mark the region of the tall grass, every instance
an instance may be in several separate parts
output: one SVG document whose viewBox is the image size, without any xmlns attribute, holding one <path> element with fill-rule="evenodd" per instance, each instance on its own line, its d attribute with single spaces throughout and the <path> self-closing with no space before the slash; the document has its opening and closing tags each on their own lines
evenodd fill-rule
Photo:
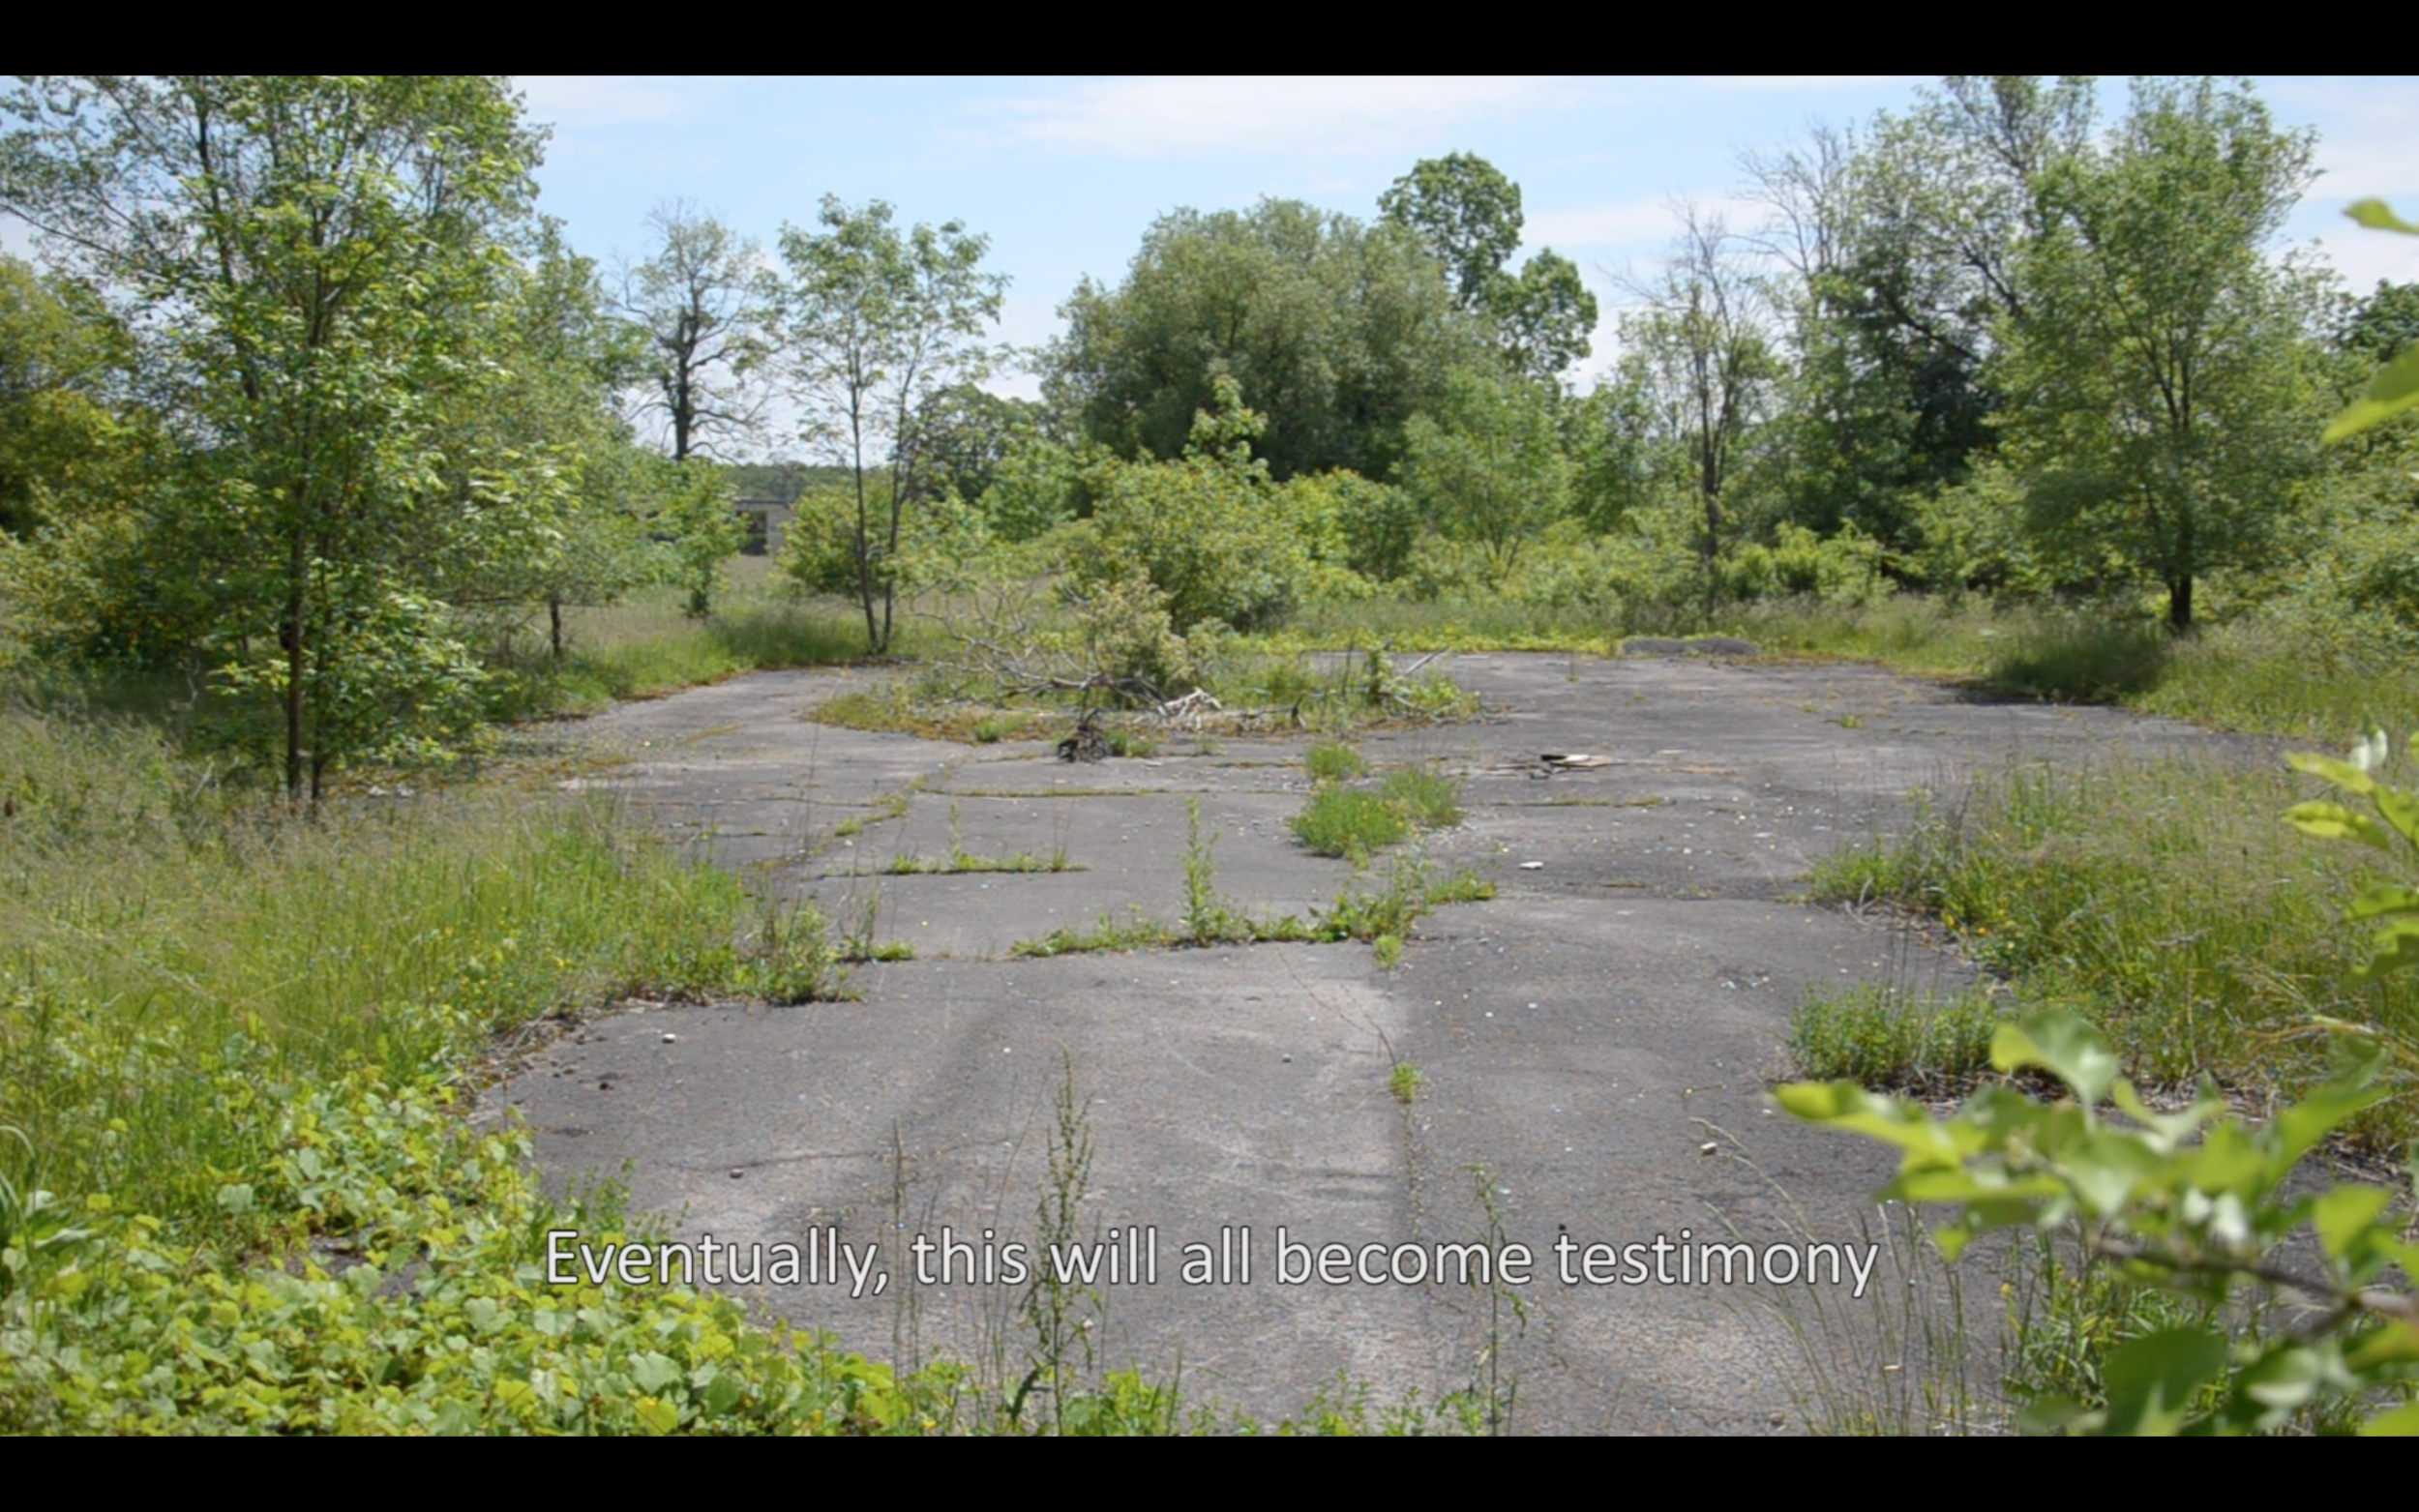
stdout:
<svg viewBox="0 0 2419 1512">
<path fill-rule="evenodd" d="M 1891 900 L 1937 915 L 1986 966 L 2014 980 L 2024 1000 L 2070 1007 L 2097 1021 L 2135 1076 L 2172 1083 L 2205 1072 L 2253 1098 L 2293 1093 L 2323 1075 L 2323 1047 L 2298 1034 L 2316 1014 L 2368 1023 L 2408 1038 L 2419 1037 L 2419 982 L 2404 976 L 2363 986 L 2345 980 L 2367 942 L 2341 919 L 2340 904 L 2381 875 L 2357 847 L 2317 844 L 2280 822 L 2284 809 L 2312 794 L 2312 782 L 2281 769 L 2242 769 L 2206 763 L 2108 761 L 2082 771 L 2017 768 L 1979 785 L 1952 811 L 1931 815 L 1905 839 L 1836 854 L 1817 867 L 1812 885 L 1818 896 Z M 2419 1102 L 2409 1090 L 2373 1111 L 2358 1134 L 2382 1148 L 2398 1146 L 2419 1132 Z"/>
<path fill-rule="evenodd" d="M 85 725 L 17 713 L 0 723 L 0 1123 L 27 1137 L 0 1144 L 0 1172 L 20 1189 L 110 1193 L 123 1206 L 207 1222 L 214 1193 L 262 1161 L 277 1107 L 294 1088 L 327 1084 L 365 1066 L 412 1082 L 484 1052 L 490 1033 L 565 1005 L 637 992 L 674 993 L 749 985 L 742 933 L 755 914 L 736 881 L 622 830 L 602 804 L 487 791 L 330 804 L 309 818 L 224 785 L 139 725 Z"/>
</svg>

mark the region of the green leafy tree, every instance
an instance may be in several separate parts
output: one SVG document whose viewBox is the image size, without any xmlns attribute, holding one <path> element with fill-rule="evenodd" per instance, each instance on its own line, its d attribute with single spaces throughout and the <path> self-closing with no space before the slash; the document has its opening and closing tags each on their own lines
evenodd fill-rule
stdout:
<svg viewBox="0 0 2419 1512">
<path fill-rule="evenodd" d="M 1434 409 L 1449 369 L 1482 360 L 1488 328 L 1458 310 L 1439 267 L 1409 231 L 1391 223 L 1370 225 L 1296 201 L 1270 199 L 1246 212 L 1176 211 L 1152 224 L 1124 280 L 1113 289 L 1086 280 L 1063 307 L 1068 328 L 1045 359 L 1045 394 L 1080 437 L 1127 458 L 1178 456 L 1188 443 L 1195 414 L 1215 404 L 1215 379 L 1232 377 L 1245 401 L 1269 419 L 1257 452 L 1278 480 L 1340 467 L 1383 477 L 1400 457 L 1402 428 L 1412 414 Z"/>
<path fill-rule="evenodd" d="M 2024 303 L 1999 361 L 2004 445 L 2028 481 L 2031 514 L 2044 540 L 2097 553 L 2114 548 L 2167 590 L 2167 624 L 2178 634 L 2194 628 L 2196 584 L 2211 572 L 2255 563 L 2290 519 L 2297 486 L 2316 465 L 2309 418 L 2317 397 L 2310 340 L 2316 299 L 2307 281 L 2269 259 L 2268 246 L 2310 179 L 2311 135 L 2279 130 L 2246 85 L 2137 82 L 2131 113 L 2101 148 L 2059 154 L 2034 176 L 2045 221 L 2016 264 Z"/>
<path fill-rule="evenodd" d="M 1520 188 L 1487 161 L 1472 154 L 1458 153 L 1421 162 L 1380 195 L 1380 211 L 1387 220 L 1413 231 L 1428 253 L 1445 266 L 1458 301 L 1465 311 L 1479 311 L 1492 307 L 1503 269 L 1519 247 L 1524 220 Z"/>
<path fill-rule="evenodd" d="M 493 318 L 509 257 L 499 232 L 525 216 L 540 141 L 502 81 L 484 77 L 102 76 L 26 81 L 0 96 L 0 205 L 36 225 L 45 250 L 121 304 L 138 347 L 140 369 L 185 447 L 159 572 L 198 573 L 210 596 L 204 638 L 224 652 L 231 682 L 275 695 L 288 795 L 318 794 L 328 765 L 410 733 L 423 706 L 420 675 L 385 676 L 381 668 L 462 666 L 440 625 L 401 608 L 480 538 L 460 498 L 441 482 L 448 460 L 435 400 L 489 381 Z"/>
<path fill-rule="evenodd" d="M 2330 443 L 2364 431 L 2419 403 L 2419 344 L 2402 346 L 2355 402 L 2339 415 L 2323 435 Z M 2400 217 L 2381 201 L 2371 199 L 2358 202 L 2346 212 L 2359 223 L 2374 228 L 2419 235 L 2419 227 Z M 2404 308 L 2399 299 L 2388 305 L 2382 289 L 2371 308 L 2381 311 L 2377 326 L 2386 325 L 2385 314 Z M 2394 333 L 2380 328 L 2375 334 L 2390 341 Z"/>
<path fill-rule="evenodd" d="M 615 397 L 646 361 L 637 331 L 612 314 L 595 263 L 565 247 L 558 222 L 541 219 L 510 274 L 494 318 L 494 381 L 452 396 L 441 429 L 450 441 L 444 481 L 481 538 L 441 590 L 447 603 L 492 621 L 490 629 L 506 642 L 532 611 L 544 608 L 552 659 L 564 656 L 563 608 L 612 603 L 651 575 L 645 536 L 647 460 L 616 410 Z"/>
<path fill-rule="evenodd" d="M 1551 395 L 1533 382 L 1466 370 L 1452 374 L 1440 417 L 1416 416 L 1406 430 L 1407 455 L 1401 470 L 1406 489 L 1445 534 L 1480 545 L 1488 555 L 1491 581 L 1498 585 L 1513 570 L 1523 544 L 1568 510 L 1570 481 Z"/>
<path fill-rule="evenodd" d="M 2024 313 L 2017 259 L 2045 221 L 2038 178 L 2050 163 L 2087 143 L 2096 98 L 2090 79 L 1951 76 L 1905 114 L 1882 113 L 1863 132 L 1816 129 L 1795 147 L 1747 156 L 1751 193 L 1769 211 L 1756 240 L 1785 275 L 1777 303 L 1791 327 L 1795 360 L 1779 414 L 1788 510 L 1797 521 L 1828 533 L 1850 521 L 1903 552 L 1919 548 L 1924 503 L 1940 489 L 1963 483 L 1970 465 L 1997 446 L 1988 419 L 2000 404 L 1992 366 L 2003 323 Z"/>
<path fill-rule="evenodd" d="M 914 460 L 910 472 L 925 497 L 936 500 L 952 495 L 968 502 L 980 500 L 998 479 L 1009 453 L 1037 439 L 1042 431 L 1042 406 L 1034 401 L 996 395 L 970 381 L 934 390 L 919 406 L 907 429 L 903 444 Z"/>
<path fill-rule="evenodd" d="M 75 285 L 43 279 L 29 263 L 0 254 L 0 534 L 26 534 L 51 514 L 52 501 L 104 491 L 120 482 L 134 442 L 114 393 L 124 367 L 124 340 L 106 311 Z"/>
<path fill-rule="evenodd" d="M 1253 457 L 1252 445 L 1268 425 L 1267 418 L 1241 404 L 1239 385 L 1223 377 L 1216 387 L 1217 407 L 1198 413 L 1190 443 L 1182 457 L 1167 461 L 1106 461 L 1096 468 L 1090 487 L 1095 501 L 1089 534 L 1078 542 L 1072 563 L 1074 580 L 1089 593 L 1140 577 L 1162 597 L 1175 632 L 1188 636 L 1209 620 L 1242 630 L 1270 622 L 1293 605 L 1309 566 L 1308 552 L 1265 461 Z"/>
<path fill-rule="evenodd" d="M 1516 274 L 1501 279 L 1489 307 L 1506 362 L 1514 373 L 1539 381 L 1552 381 L 1592 353 L 1591 335 L 1598 317 L 1598 301 L 1584 286 L 1577 266 L 1547 248 L 1531 256 Z"/>
<path fill-rule="evenodd" d="M 655 531 L 669 544 L 673 581 L 685 593 L 685 611 L 691 618 L 706 618 L 722 586 L 725 564 L 738 551 L 745 535 L 728 481 L 713 464 L 696 460 L 657 467 L 660 503 L 655 515 Z"/>
<path fill-rule="evenodd" d="M 1383 219 L 1409 231 L 1446 270 L 1460 308 L 1490 325 L 1508 365 L 1518 374 L 1550 381 L 1591 353 L 1590 337 L 1598 316 L 1598 301 L 1583 285 L 1577 266 L 1546 247 L 1534 255 L 1514 274 L 1507 269 L 1520 243 L 1524 219 L 1520 188 L 1485 160 L 1467 153 L 1420 162 L 1380 196 Z"/>
<path fill-rule="evenodd" d="M 889 205 L 879 200 L 855 210 L 827 195 L 816 230 L 785 224 L 780 246 L 791 276 L 784 297 L 785 362 L 806 417 L 806 436 L 833 461 L 850 470 L 854 507 L 852 550 L 869 648 L 879 655 L 890 646 L 898 584 L 888 564 L 900 551 L 906 510 L 918 495 L 920 457 L 912 442 L 913 420 L 938 391 L 980 375 L 991 354 L 977 341 L 998 318 L 1007 280 L 980 269 L 989 240 L 953 222 L 900 230 Z M 887 475 L 886 498 L 870 486 L 877 473 Z"/>
</svg>

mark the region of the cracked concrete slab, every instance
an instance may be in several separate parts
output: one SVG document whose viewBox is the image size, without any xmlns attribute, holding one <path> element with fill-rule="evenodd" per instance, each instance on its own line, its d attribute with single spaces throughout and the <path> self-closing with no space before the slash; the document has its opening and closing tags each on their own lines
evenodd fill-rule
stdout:
<svg viewBox="0 0 2419 1512">
<path fill-rule="evenodd" d="M 626 1171 L 634 1200 L 691 1239 L 796 1244 L 810 1230 L 880 1242 L 899 1290 L 852 1299 L 831 1285 L 738 1288 L 765 1309 L 881 1356 L 941 1351 L 1022 1374 L 1014 1286 L 908 1285 L 914 1234 L 1031 1238 L 1052 1143 L 1054 1095 L 1071 1071 L 1092 1149 L 1087 1228 L 1156 1231 L 1158 1282 L 1101 1286 L 1100 1359 L 1164 1374 L 1181 1360 L 1187 1395 L 1278 1415 L 1343 1373 L 1385 1400 L 1467 1386 L 1490 1355 L 1518 1389 L 1512 1427 L 1529 1431 L 1772 1432 L 1800 1422 L 1793 1315 L 1878 1329 L 1902 1297 L 1789 1283 L 1660 1279 L 1676 1251 L 1631 1281 L 1620 1261 L 1628 1245 L 1751 1244 L 1760 1262 L 1866 1243 L 1890 1162 L 1878 1147 L 1799 1127 L 1768 1108 L 1791 1010 L 1812 988 L 1881 979 L 1942 988 L 1967 980 L 1965 964 L 1880 922 L 1790 901 L 1810 863 L 1837 846 L 1900 829 L 1925 791 L 1947 803 L 1969 778 L 2017 760 L 2079 764 L 2133 756 L 2244 760 L 2266 747 L 2114 712 L 1990 702 L 1867 668 L 1502 655 L 1449 661 L 1489 710 L 1480 722 L 1371 734 L 1360 747 L 1377 763 L 1424 761 L 1467 776 L 1464 822 L 1423 842 L 1431 860 L 1492 875 L 1498 898 L 1431 913 L 1391 973 L 1362 945 L 1256 947 L 1009 960 L 1014 942 L 1136 908 L 1171 920 L 1183 909 L 1189 799 L 1215 844 L 1216 890 L 1259 911 L 1306 913 L 1354 881 L 1349 865 L 1306 855 L 1284 824 L 1306 793 L 1298 742 L 1168 740 L 1156 759 L 1066 767 L 1036 742 L 973 748 L 821 726 L 800 716 L 862 673 L 767 673 L 611 712 L 590 728 L 634 814 L 844 917 L 874 897 L 881 935 L 911 940 L 919 960 L 856 970 L 854 1001 L 798 1007 L 658 1007 L 597 1019 L 546 1052 L 491 1100 L 528 1118 L 552 1178 Z M 1529 1246 L 1535 1270 L 1508 1290 L 1370 1279 L 1282 1285 L 1271 1272 L 1277 1231 L 1391 1265 L 1491 1237 Z M 1180 1246 L 1249 1227 L 1255 1253 L 1250 1286 L 1179 1280 Z M 891 859 L 1059 852 L 1081 871 L 881 875 Z M 1611 1245 L 1612 1270 L 1562 1284 L 1556 1242 Z M 1602 764 L 1543 775 L 1543 753 L 1600 755 Z M 1420 1072 L 1415 1101 L 1392 1095 L 1397 1065 Z"/>
</svg>

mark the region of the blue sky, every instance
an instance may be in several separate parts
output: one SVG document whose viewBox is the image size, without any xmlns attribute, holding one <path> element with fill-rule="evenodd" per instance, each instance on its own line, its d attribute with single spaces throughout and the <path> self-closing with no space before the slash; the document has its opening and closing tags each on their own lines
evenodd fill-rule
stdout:
<svg viewBox="0 0 2419 1512">
<path fill-rule="evenodd" d="M 1815 119 L 1844 126 L 1912 104 L 1924 80 L 1913 78 L 731 78 L 528 76 L 519 80 L 533 118 L 553 126 L 541 184 L 541 207 L 566 221 L 574 246 L 602 259 L 643 253 L 645 217 L 658 202 L 684 197 L 769 247 L 783 222 L 811 222 L 822 195 L 891 201 L 903 222 L 958 220 L 991 237 L 990 267 L 1013 278 L 1000 339 L 1025 345 L 1057 331 L 1056 309 L 1082 277 L 1120 279 L 1151 220 L 1173 208 L 1239 208 L 1271 194 L 1369 218 L 1381 191 L 1418 160 L 1455 151 L 1478 152 L 1523 187 L 1529 247 L 1549 245 L 1577 261 L 1609 309 L 1621 267 L 1650 268 L 1671 232 L 1670 201 L 1685 194 L 1742 222 L 1740 153 L 1789 144 Z M 2313 240 L 2358 289 L 2382 277 L 2419 281 L 2419 241 L 2357 229 L 2340 214 L 2350 199 L 2377 194 L 2419 213 L 2419 84 L 2406 77 L 2257 77 L 2255 84 L 2282 125 L 2316 127 L 2321 176 L 2287 229 L 2294 239 Z M 2123 86 L 2109 85 L 2106 107 L 2122 110 Z"/>
</svg>

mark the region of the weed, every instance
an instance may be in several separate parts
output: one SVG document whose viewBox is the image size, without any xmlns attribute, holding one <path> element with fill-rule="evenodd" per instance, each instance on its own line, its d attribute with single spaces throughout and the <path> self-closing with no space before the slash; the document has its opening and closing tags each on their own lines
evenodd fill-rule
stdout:
<svg viewBox="0 0 2419 1512">
<path fill-rule="evenodd" d="M 1329 939 L 1357 939 L 1374 941 L 1389 935 L 1399 941 L 1408 936 L 1416 921 L 1430 908 L 1447 904 L 1484 901 L 1495 896 L 1493 884 L 1465 867 L 1439 880 L 1424 855 L 1396 856 L 1388 872 L 1384 887 L 1372 892 L 1345 891 L 1317 922 L 1318 936 Z"/>
<path fill-rule="evenodd" d="M 1379 788 L 1380 797 L 1402 811 L 1419 829 L 1448 828 L 1459 822 L 1462 816 L 1460 803 L 1461 782 L 1424 767 L 1403 766 L 1387 773 Z"/>
<path fill-rule="evenodd" d="M 1460 781 L 1424 767 L 1401 766 L 1387 773 L 1375 790 L 1329 782 L 1321 784 L 1290 823 L 1298 837 L 1313 853 L 1351 859 L 1357 867 L 1365 867 L 1374 853 L 1408 837 L 1415 829 L 1447 827 L 1461 820 Z"/>
<path fill-rule="evenodd" d="M 1374 791 L 1328 786 L 1315 791 L 1302 811 L 1290 821 L 1295 833 L 1314 854 L 1347 858 L 1362 866 L 1373 852 L 1402 840 L 1411 833 L 1411 823 L 1401 809 Z"/>
<path fill-rule="evenodd" d="M 1069 1253 L 1091 1236 L 1084 1234 L 1082 1210 L 1093 1159 L 1094 1143 L 1084 1102 L 1077 1090 L 1071 1052 L 1061 1048 L 1062 1074 L 1056 1092 L 1045 1185 L 1037 1203 L 1034 1253 L 1030 1280 L 1019 1305 L 1033 1337 L 1029 1372 L 1007 1400 L 1006 1416 L 1018 1423 L 1033 1392 L 1041 1391 L 1049 1402 L 1054 1428 L 1063 1434 L 1070 1388 L 1080 1377 L 1074 1359 L 1080 1352 L 1084 1374 L 1093 1366 L 1095 1346 L 1093 1327 L 1104 1305 L 1098 1290 L 1072 1282 L 1061 1267 L 1049 1262 L 1053 1254 Z"/>
<path fill-rule="evenodd" d="M 1424 1084 L 1424 1076 L 1417 1066 L 1410 1063 L 1398 1061 L 1393 1065 L 1389 1079 L 1389 1087 L 1392 1094 L 1399 1102 L 1408 1105 L 1414 1101 Z"/>
<path fill-rule="evenodd" d="M 1833 722 L 1845 730 L 1853 730 L 1865 727 L 1866 722 L 1862 716 L 1854 713 L 1843 713 Z"/>
<path fill-rule="evenodd" d="M 1154 948 L 1174 942 L 1177 934 L 1170 927 L 1134 908 L 1122 922 L 1103 912 L 1092 931 L 1056 930 L 1042 939 L 1016 941 L 1011 947 L 1011 957 L 1044 959 L 1064 955 L 1102 952 L 1120 953 Z"/>
<path fill-rule="evenodd" d="M 1991 1037 L 2001 1015 L 1985 994 L 1969 993 L 1944 997 L 1917 996 L 1895 986 L 1861 984 L 1842 996 L 1811 995 L 1791 1016 L 1790 1046 L 1801 1075 L 1813 1080 L 1852 1080 L 1869 1087 L 1939 1093 L 1958 1089 L 1988 1070 Z"/>
<path fill-rule="evenodd" d="M 1311 744 L 1304 752 L 1304 764 L 1307 774 L 1314 783 L 1334 783 L 1347 781 L 1365 775 L 1369 769 L 1366 759 L 1351 747 L 1340 742 L 1324 741 Z"/>
<path fill-rule="evenodd" d="M 1524 1335 L 1528 1319 L 1525 1299 L 1505 1280 L 1498 1265 L 1485 1266 L 1483 1286 L 1488 1317 L 1487 1338 L 1475 1365 L 1472 1394 L 1482 1402 L 1485 1427 L 1489 1436 L 1500 1436 L 1508 1430 L 1517 1395 L 1516 1378 L 1507 1378 L 1504 1369 L 1507 1319 Z M 1500 1256 L 1506 1241 L 1505 1215 L 1492 1172 L 1481 1165 L 1468 1168 L 1486 1225 L 1484 1243 L 1488 1254 Z M 1474 1277 L 1473 1286 L 1482 1285 Z"/>
<path fill-rule="evenodd" d="M 1201 821 L 1199 798 L 1187 798 L 1186 890 L 1185 933 L 1192 943 L 1203 945 L 1227 941 L 1244 942 L 1256 937 L 1251 923 L 1216 892 L 1214 882 L 1215 829 L 1205 833 Z"/>
<path fill-rule="evenodd" d="M 746 989 L 775 1004 L 796 1004 L 834 994 L 840 984 L 832 969 L 836 957 L 827 940 L 825 920 L 810 904 L 787 902 L 769 895 L 760 901 L 759 925 L 739 981 Z"/>
<path fill-rule="evenodd" d="M 2326 1015 L 2407 1037 L 2419 1032 L 2419 979 L 2348 982 L 2357 948 L 2337 927 L 2333 899 L 2356 894 L 2373 879 L 2358 854 L 2310 846 L 2273 816 L 2309 792 L 2291 773 L 2199 762 L 2114 761 L 2081 773 L 2020 767 L 1977 786 L 1949 812 L 1919 806 L 1918 821 L 1895 839 L 1837 852 L 1817 865 L 1810 883 L 1816 897 L 1891 902 L 1930 915 L 1956 934 L 1967 954 L 2013 985 L 2017 1001 L 2065 1003 L 2096 1023 L 2135 1078 L 2156 1083 L 2189 1082 L 2204 1072 L 2255 1094 L 2292 1093 L 2324 1078 L 2323 1049 L 2282 1032 Z M 2354 1119 L 2347 1137 L 2377 1150 L 2399 1149 L 2419 1127 L 2419 1100 L 2407 1088 Z"/>
<path fill-rule="evenodd" d="M 843 937 L 836 954 L 837 961 L 849 964 L 890 963 L 914 960 L 914 946 L 907 940 L 878 941 L 877 936 L 881 895 L 878 886 L 853 905 L 857 911 L 855 927 Z"/>
<path fill-rule="evenodd" d="M 1373 942 L 1375 963 L 1382 971 L 1391 972 L 1399 966 L 1404 957 L 1404 949 L 1401 937 L 1396 934 L 1388 934 L 1377 936 Z"/>
</svg>

